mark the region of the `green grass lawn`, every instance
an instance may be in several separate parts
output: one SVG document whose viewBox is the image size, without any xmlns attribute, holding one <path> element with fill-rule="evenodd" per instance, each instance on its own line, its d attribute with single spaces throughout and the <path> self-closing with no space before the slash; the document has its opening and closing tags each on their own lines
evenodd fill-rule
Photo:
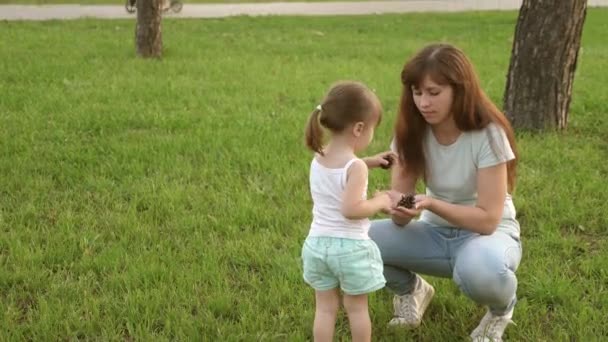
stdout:
<svg viewBox="0 0 608 342">
<path fill-rule="evenodd" d="M 302 143 L 303 126 L 330 83 L 340 79 L 358 79 L 375 89 L 385 105 L 385 118 L 368 153 L 387 149 L 400 90 L 399 75 L 405 59 L 428 42 L 449 41 L 465 49 L 476 65 L 484 87 L 495 101 L 501 103 L 517 14 L 488 12 L 463 14 L 425 14 L 322 18 L 274 17 L 207 20 L 164 20 L 165 57 L 160 61 L 135 59 L 133 20 L 94 20 L 0 23 L 0 341 L 108 340 L 309 341 L 314 308 L 313 293 L 301 280 L 299 251 L 312 217 L 308 189 L 308 169 L 311 156 Z M 561 133 L 518 133 L 521 156 L 518 187 L 514 197 L 522 227 L 524 256 L 519 272 L 519 303 L 506 336 L 511 341 L 596 341 L 607 335 L 608 265 L 608 91 L 608 47 L 604 38 L 608 28 L 608 9 L 589 9 L 574 88 L 569 130 Z M 375 340 L 463 341 L 485 312 L 461 294 L 451 280 L 430 278 L 438 291 L 419 330 L 407 332 L 385 328 L 392 310 L 388 291 L 373 293 L 370 302 Z M 388 174 L 381 170 L 372 172 L 370 190 L 387 187 Z M 341 315 L 337 329 L 338 340 L 349 341 L 348 321 Z"/>
<path fill-rule="evenodd" d="M 66 4 L 72 4 L 93 5 L 97 4 L 112 5 L 124 5 L 125 1 L 109 0 L 0 0 L 0 4 L 9 4 L 32 5 L 43 5 Z M 260 3 L 283 2 L 319 2 L 338 1 L 336 0 L 182 0 L 183 3 L 188 4 L 196 3 L 199 4 L 207 4 L 218 3 L 222 4 L 245 3 Z M 350 2 L 361 1 L 374 1 L 372 0 L 345 0 Z"/>
</svg>

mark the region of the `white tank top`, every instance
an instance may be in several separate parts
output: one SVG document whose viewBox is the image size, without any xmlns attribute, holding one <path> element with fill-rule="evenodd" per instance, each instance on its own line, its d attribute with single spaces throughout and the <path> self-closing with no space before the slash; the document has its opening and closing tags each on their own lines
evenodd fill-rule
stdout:
<svg viewBox="0 0 608 342">
<path fill-rule="evenodd" d="M 350 160 L 341 168 L 328 168 L 322 165 L 314 157 L 310 169 L 310 189 L 313 202 L 313 218 L 308 237 L 320 237 L 318 236 L 345 238 L 362 240 L 369 239 L 368 232 L 370 225 L 369 219 L 351 220 L 346 218 L 341 214 L 342 198 L 343 193 L 346 183 L 348 169 L 357 158 Z M 365 188 L 361 196 L 362 200 L 367 198 L 367 180 Z"/>
</svg>

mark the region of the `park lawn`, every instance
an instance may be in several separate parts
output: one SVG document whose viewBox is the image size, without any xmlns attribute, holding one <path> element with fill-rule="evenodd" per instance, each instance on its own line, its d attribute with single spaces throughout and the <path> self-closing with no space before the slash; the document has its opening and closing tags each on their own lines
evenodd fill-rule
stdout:
<svg viewBox="0 0 608 342">
<path fill-rule="evenodd" d="M 399 75 L 405 59 L 428 42 L 449 41 L 463 48 L 477 66 L 484 88 L 497 103 L 501 104 L 517 12 L 486 12 L 458 14 L 427 14 L 308 18 L 297 17 L 235 18 L 211 20 L 164 20 L 163 29 L 165 51 L 163 60 L 141 60 L 134 57 L 133 20 L 91 20 L 0 23 L 0 340 L 107 340 L 310 341 L 314 307 L 313 292 L 302 282 L 299 255 L 312 216 L 308 189 L 308 169 L 311 155 L 302 144 L 302 131 L 308 115 L 334 80 L 358 79 L 373 87 L 384 103 L 385 115 L 369 154 L 388 148 L 400 90 Z M 521 156 L 518 187 L 514 195 L 522 228 L 524 255 L 519 272 L 519 304 L 505 338 L 515 341 L 592 341 L 608 335 L 605 319 L 608 306 L 608 184 L 608 91 L 608 47 L 604 41 L 608 26 L 608 9 L 589 9 L 574 87 L 569 129 L 560 133 L 517 132 Z M 438 291 L 419 330 L 402 331 L 385 328 L 391 316 L 391 295 L 385 290 L 371 294 L 370 304 L 375 340 L 463 341 L 485 312 L 462 295 L 449 279 L 428 278 Z M 387 187 L 388 174 L 380 169 L 372 171 L 369 190 Z M 349 341 L 348 323 L 342 314 L 337 325 L 337 340 Z"/>
<path fill-rule="evenodd" d="M 0 0 L 0 4 L 38 5 L 72 4 L 91 5 L 101 4 L 108 5 L 124 5 L 125 1 L 109 0 Z M 322 2 L 337 1 L 335 0 L 195 0 L 189 1 L 181 0 L 185 4 L 194 4 L 192 3 L 201 4 L 224 4 L 247 3 L 262 3 L 285 2 Z M 351 2 L 360 1 L 374 1 L 372 0 L 340 0 L 343 1 L 347 1 Z"/>
</svg>

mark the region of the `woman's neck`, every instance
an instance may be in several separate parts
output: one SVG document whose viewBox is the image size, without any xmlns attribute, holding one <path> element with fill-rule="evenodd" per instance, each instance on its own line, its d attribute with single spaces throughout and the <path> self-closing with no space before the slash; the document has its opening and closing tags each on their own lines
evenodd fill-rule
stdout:
<svg viewBox="0 0 608 342">
<path fill-rule="evenodd" d="M 457 140 L 461 133 L 461 131 L 457 128 L 456 124 L 453 119 L 450 119 L 435 125 L 430 126 L 435 138 L 440 144 L 445 145 L 449 145 L 453 143 Z"/>
</svg>

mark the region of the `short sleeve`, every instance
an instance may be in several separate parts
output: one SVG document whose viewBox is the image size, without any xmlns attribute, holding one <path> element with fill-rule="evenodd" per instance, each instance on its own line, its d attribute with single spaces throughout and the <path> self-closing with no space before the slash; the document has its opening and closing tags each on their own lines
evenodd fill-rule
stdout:
<svg viewBox="0 0 608 342">
<path fill-rule="evenodd" d="M 515 159 L 515 156 L 511 147 L 508 139 L 503 129 L 495 124 L 489 124 L 486 128 L 479 132 L 478 140 L 479 146 L 477 161 L 477 168 L 484 168 L 494 166 Z"/>
</svg>

